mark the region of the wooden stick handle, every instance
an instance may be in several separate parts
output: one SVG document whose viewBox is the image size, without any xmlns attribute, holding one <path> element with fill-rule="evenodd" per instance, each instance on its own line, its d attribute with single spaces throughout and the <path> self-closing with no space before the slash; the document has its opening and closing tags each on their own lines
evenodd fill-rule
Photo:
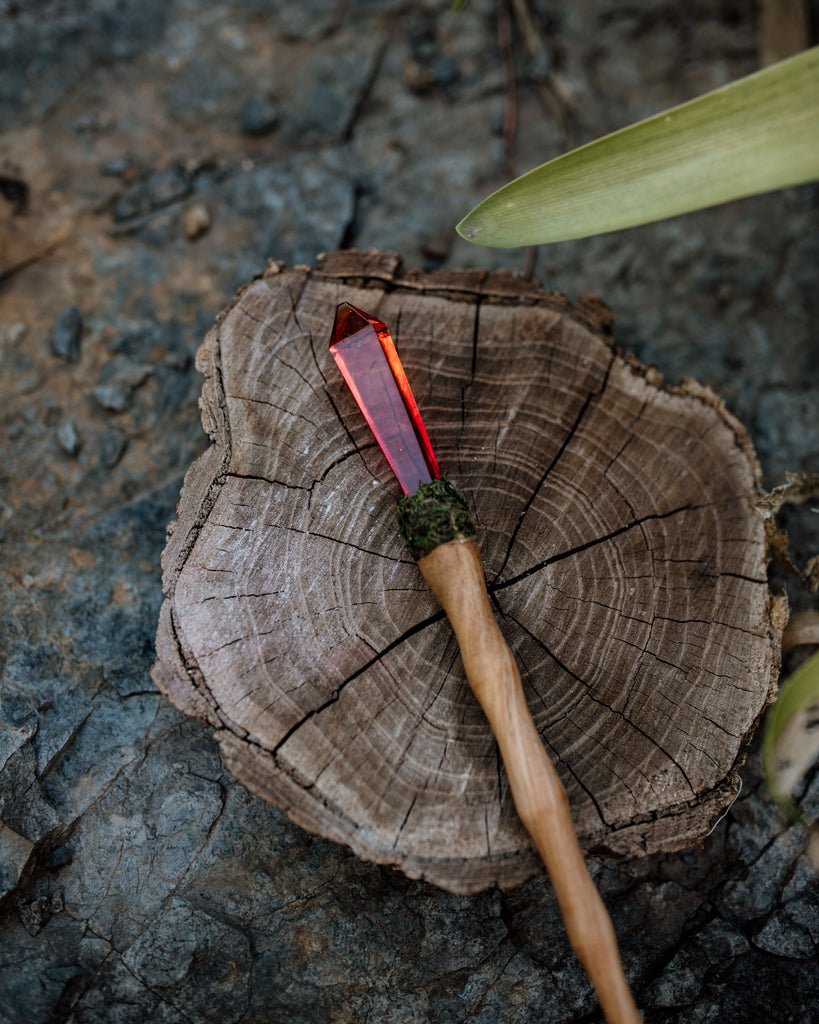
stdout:
<svg viewBox="0 0 819 1024">
<path fill-rule="evenodd" d="M 419 568 L 447 614 L 459 643 L 467 678 L 492 727 L 504 761 L 518 814 L 537 846 L 552 881 L 571 944 L 595 988 L 608 1024 L 639 1024 L 641 1019 L 623 972 L 614 929 L 601 898 L 589 874 L 573 826 L 566 792 L 543 746 L 528 709 L 514 658 L 498 627 L 487 594 L 481 557 L 474 539 L 443 543 L 418 560 Z"/>
</svg>

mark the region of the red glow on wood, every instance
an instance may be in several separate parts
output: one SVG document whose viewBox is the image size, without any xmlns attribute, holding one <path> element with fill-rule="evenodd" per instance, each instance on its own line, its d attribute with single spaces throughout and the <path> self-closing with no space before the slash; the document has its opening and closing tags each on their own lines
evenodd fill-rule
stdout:
<svg viewBox="0 0 819 1024">
<path fill-rule="evenodd" d="M 405 494 L 413 494 L 421 484 L 439 478 L 441 474 L 419 411 L 390 334 L 384 323 L 348 303 L 342 303 L 338 309 L 330 343 L 330 351 L 401 487 Z"/>
</svg>

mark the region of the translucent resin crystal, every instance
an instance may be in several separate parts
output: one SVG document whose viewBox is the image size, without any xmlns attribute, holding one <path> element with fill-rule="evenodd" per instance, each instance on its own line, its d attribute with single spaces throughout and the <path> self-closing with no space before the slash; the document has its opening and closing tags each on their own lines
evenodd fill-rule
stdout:
<svg viewBox="0 0 819 1024">
<path fill-rule="evenodd" d="M 440 478 L 441 474 L 414 398 L 390 334 L 384 323 L 348 303 L 342 303 L 338 308 L 329 348 L 362 413 L 405 494 L 413 494 L 421 484 Z"/>
</svg>

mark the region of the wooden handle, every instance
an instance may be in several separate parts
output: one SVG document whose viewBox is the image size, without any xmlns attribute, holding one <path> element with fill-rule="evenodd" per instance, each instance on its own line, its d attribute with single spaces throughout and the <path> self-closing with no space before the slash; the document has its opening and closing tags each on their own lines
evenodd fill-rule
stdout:
<svg viewBox="0 0 819 1024">
<path fill-rule="evenodd" d="M 474 539 L 444 543 L 418 561 L 419 568 L 448 616 L 459 644 L 467 678 L 491 725 L 501 751 L 517 811 L 543 858 L 559 903 L 570 942 L 594 986 L 608 1024 L 639 1024 L 641 1019 L 624 975 L 613 925 L 588 871 L 574 830 L 566 792 L 536 730 L 527 706 L 515 660 L 499 629 L 488 598 L 480 553 Z"/>
</svg>

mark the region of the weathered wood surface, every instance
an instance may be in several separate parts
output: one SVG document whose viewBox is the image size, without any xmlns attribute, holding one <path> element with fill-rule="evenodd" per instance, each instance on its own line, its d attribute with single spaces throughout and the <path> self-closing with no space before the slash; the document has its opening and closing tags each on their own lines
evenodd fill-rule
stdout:
<svg viewBox="0 0 819 1024">
<path fill-rule="evenodd" d="M 512 276 L 480 272 L 407 273 L 396 257 L 371 252 L 331 254 L 312 269 L 274 265 L 243 289 L 206 338 L 197 360 L 205 379 L 201 407 L 211 446 L 189 471 L 164 557 L 164 588 L 154 680 L 179 708 L 212 724 L 231 769 L 251 789 L 283 808 L 297 824 L 349 845 L 358 854 L 459 892 L 518 883 L 539 870 L 539 861 L 515 815 L 494 741 L 467 684 L 451 630 L 396 533 L 395 483 L 326 350 L 337 302 L 351 300 L 390 326 L 441 464 L 472 501 L 491 595 L 503 630 L 519 661 L 533 718 L 567 788 L 580 840 L 587 850 L 630 856 L 687 845 L 703 836 L 737 792 L 736 767 L 776 678 L 780 626 L 768 592 L 762 522 L 751 507 L 759 492 L 757 464 L 745 433 L 712 393 L 694 384 L 665 391 L 653 374 L 617 353 L 609 336 L 606 308 L 589 296 L 576 307 Z"/>
</svg>

